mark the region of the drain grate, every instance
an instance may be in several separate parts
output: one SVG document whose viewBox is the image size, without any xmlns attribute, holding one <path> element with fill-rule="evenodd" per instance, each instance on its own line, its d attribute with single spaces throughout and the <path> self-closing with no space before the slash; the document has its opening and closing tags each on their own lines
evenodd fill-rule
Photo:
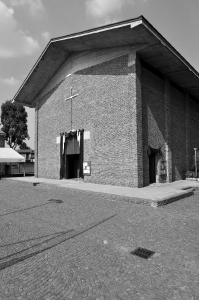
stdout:
<svg viewBox="0 0 199 300">
<path fill-rule="evenodd" d="M 147 259 L 152 256 L 155 252 L 144 248 L 139 247 L 137 248 L 131 252 L 129 252 L 133 255 L 135 255 L 145 259 Z"/>
<path fill-rule="evenodd" d="M 58 199 L 50 199 L 47 201 L 51 202 L 58 203 L 63 203 L 65 201 Z"/>
</svg>

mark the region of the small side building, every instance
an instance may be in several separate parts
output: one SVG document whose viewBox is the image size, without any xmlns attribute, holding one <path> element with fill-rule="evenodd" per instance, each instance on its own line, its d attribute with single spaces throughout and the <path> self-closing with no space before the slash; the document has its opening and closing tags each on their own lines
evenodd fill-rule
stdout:
<svg viewBox="0 0 199 300">
<path fill-rule="evenodd" d="M 12 165 L 11 170 L 11 175 L 17 175 L 33 176 L 34 174 L 34 150 L 30 149 L 18 149 L 17 152 L 24 157 L 25 161 L 23 164 L 18 164 Z"/>
<path fill-rule="evenodd" d="M 24 157 L 11 148 L 7 147 L 5 147 L 5 134 L 4 132 L 0 130 L 0 177 L 11 176 L 11 171 L 13 164 L 17 164 L 18 167 L 19 166 L 20 166 L 21 162 L 23 167 L 24 165 L 25 160 Z M 24 171 L 21 173 L 24 174 Z M 24 170 L 24 166 L 23 168 L 23 169 Z"/>
<path fill-rule="evenodd" d="M 20 155 L 24 156 L 25 160 L 25 162 L 29 163 L 27 162 L 29 162 L 33 163 L 34 161 L 34 150 L 33 150 L 29 148 L 27 149 L 18 149 L 17 151 Z"/>
<path fill-rule="evenodd" d="M 32 162 L 26 161 L 24 156 L 23 156 L 16 151 L 9 147 L 5 147 L 5 135 L 6 135 L 1 129 L 0 132 L 0 177 L 13 176 L 18 176 L 27 174 L 28 175 L 33 175 L 34 171 L 33 172 L 34 167 L 34 163 Z M 33 150 L 29 150 L 33 158 Z"/>
</svg>

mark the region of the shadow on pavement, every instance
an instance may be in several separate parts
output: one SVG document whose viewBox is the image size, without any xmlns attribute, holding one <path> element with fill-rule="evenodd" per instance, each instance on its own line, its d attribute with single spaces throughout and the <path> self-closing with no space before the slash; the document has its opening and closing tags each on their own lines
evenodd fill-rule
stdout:
<svg viewBox="0 0 199 300">
<path fill-rule="evenodd" d="M 57 232 L 50 234 L 40 236 L 27 239 L 22 240 L 15 242 L 6 244 L 0 245 L 0 248 L 2 248 L 16 245 L 21 244 L 28 242 L 29 242 L 41 239 L 46 237 L 58 235 L 63 234 L 67 232 L 74 231 L 72 228 L 71 230 L 65 231 Z M 2 259 L 1 257 L 0 260 Z"/>
<path fill-rule="evenodd" d="M 44 203 L 42 204 L 29 207 L 20 209 L 17 209 L 13 211 L 3 214 L 0 214 L 0 217 L 5 216 L 10 214 L 14 214 L 17 213 L 22 212 L 36 208 L 37 208 L 47 205 L 55 203 L 56 202 L 46 202 L 48 203 Z"/>
<path fill-rule="evenodd" d="M 58 245 L 70 239 L 72 239 L 98 226 L 115 217 L 117 215 L 115 214 L 113 215 L 108 217 L 103 219 L 103 220 L 93 223 L 87 226 L 76 231 L 72 229 L 64 232 L 56 233 L 53 237 L 46 239 L 41 242 L 34 245 L 26 248 L 18 252 L 16 252 L 7 256 L 3 257 L 0 258 L 0 270 L 2 270 L 14 265 L 27 259 L 33 257 Z M 20 241 L 17 243 L 23 242 L 25 241 Z M 35 240 L 40 238 L 36 237 Z"/>
</svg>

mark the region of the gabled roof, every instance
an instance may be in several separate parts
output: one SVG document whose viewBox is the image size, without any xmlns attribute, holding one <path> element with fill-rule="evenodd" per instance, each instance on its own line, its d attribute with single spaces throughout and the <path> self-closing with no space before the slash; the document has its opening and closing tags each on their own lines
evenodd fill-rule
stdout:
<svg viewBox="0 0 199 300">
<path fill-rule="evenodd" d="M 37 97 L 49 81 L 71 53 L 78 51 L 84 51 L 134 45 L 137 44 L 146 46 L 138 51 L 139 56 L 149 65 L 158 71 L 164 76 L 169 78 L 173 82 L 187 91 L 190 95 L 199 100 L 199 74 L 186 60 L 142 15 L 140 17 L 108 25 L 69 35 L 51 39 L 37 61 L 14 97 L 13 100 L 24 104 L 31 107 L 35 107 L 35 101 Z"/>
<path fill-rule="evenodd" d="M 25 158 L 17 152 L 11 148 L 0 148 L 0 163 L 4 163 L 17 162 L 24 162 L 25 160 Z"/>
</svg>

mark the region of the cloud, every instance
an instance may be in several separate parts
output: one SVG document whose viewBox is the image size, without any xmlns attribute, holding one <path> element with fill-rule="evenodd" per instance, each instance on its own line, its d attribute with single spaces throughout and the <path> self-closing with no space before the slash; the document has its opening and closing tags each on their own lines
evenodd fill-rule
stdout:
<svg viewBox="0 0 199 300">
<path fill-rule="evenodd" d="M 50 39 L 50 33 L 46 31 L 44 32 L 42 32 L 41 35 L 44 41 L 44 42 L 48 42 Z"/>
<path fill-rule="evenodd" d="M 93 17 L 102 18 L 108 19 L 114 16 L 114 14 L 115 14 L 119 13 L 124 6 L 128 4 L 134 5 L 134 1 L 132 0 L 87 0 L 86 3 L 86 7 L 87 13 L 93 16 Z"/>
<path fill-rule="evenodd" d="M 14 16 L 14 12 L 13 8 L 10 8 L 7 6 L 0 0 L 0 41 L 1 39 L 0 48 L 0 58 L 8 58 L 25 55 L 31 55 L 36 51 L 39 49 L 39 44 L 37 40 L 36 40 L 32 37 L 21 30 L 20 29 Z"/>
<path fill-rule="evenodd" d="M 32 16 L 37 16 L 44 12 L 45 11 L 44 6 L 42 2 L 42 0 L 9 0 L 9 4 L 14 7 L 25 6 L 27 6 Z"/>
<path fill-rule="evenodd" d="M 20 81 L 12 76 L 8 78 L 0 78 L 0 82 L 5 85 L 12 86 L 18 86 L 20 82 Z"/>
</svg>

